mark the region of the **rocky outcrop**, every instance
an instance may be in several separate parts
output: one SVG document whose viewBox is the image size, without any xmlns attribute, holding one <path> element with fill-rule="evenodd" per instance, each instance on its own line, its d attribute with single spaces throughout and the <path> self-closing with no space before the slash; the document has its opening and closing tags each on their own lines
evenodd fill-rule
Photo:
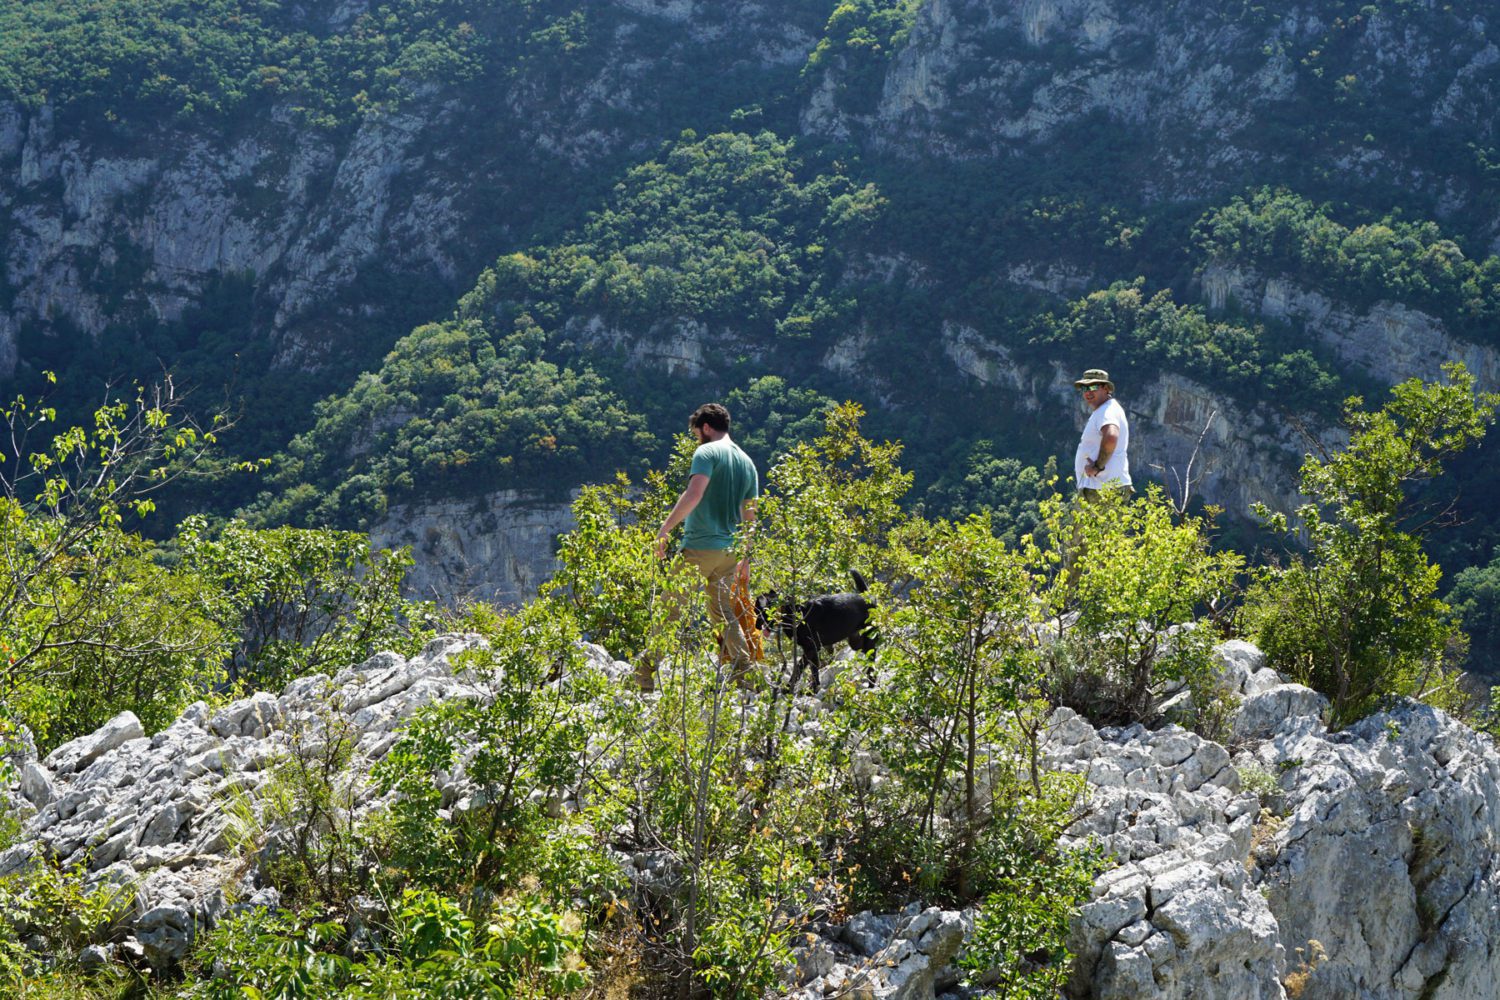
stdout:
<svg viewBox="0 0 1500 1000">
<path fill-rule="evenodd" d="M 1500 757 L 1492 741 L 1433 709 L 1415 703 L 1372 717 L 1341 733 L 1329 733 L 1323 720 L 1327 700 L 1266 670 L 1260 652 L 1240 641 L 1218 647 L 1224 679 L 1243 701 L 1231 720 L 1232 742 L 1225 747 L 1174 726 L 1097 729 L 1066 708 L 1054 712 L 1043 743 L 1048 766 L 1086 776 L 1091 792 L 1086 817 L 1068 833 L 1073 843 L 1098 842 L 1115 860 L 1073 922 L 1069 945 L 1076 959 L 1067 995 L 1087 1000 L 1271 1000 L 1355 997 L 1446 1000 L 1493 995 L 1500 984 L 1500 958 L 1489 945 L 1500 904 L 1500 863 L 1491 847 L 1500 831 Z M 843 995 L 899 936 L 901 924 L 923 910 L 918 905 L 901 914 L 863 914 L 798 948 L 799 1000 Z M 955 988 L 959 978 L 951 972 L 937 976 L 934 989 Z M 965 914 L 952 913 L 946 922 L 962 929 Z"/>
<path fill-rule="evenodd" d="M 405 589 L 415 597 L 448 601 L 468 598 L 504 604 L 524 603 L 534 597 L 540 584 L 551 577 L 556 568 L 555 538 L 573 526 L 569 502 L 538 499 L 507 490 L 464 499 L 438 499 L 395 505 L 371 530 L 372 545 L 378 548 L 412 547 L 414 562 L 405 579 Z"/>
<path fill-rule="evenodd" d="M 1492 741 L 1428 706 L 1411 703 L 1337 733 L 1328 732 L 1319 715 L 1326 702 L 1311 692 L 1238 669 L 1245 698 L 1233 724 L 1240 742 L 1231 752 L 1177 729 L 1097 731 L 1063 712 L 1053 718 L 1052 763 L 1087 775 L 1095 790 L 1088 832 L 1102 839 L 1124 863 L 1101 879 L 1074 927 L 1074 996 L 1105 998 L 1164 997 L 1282 998 L 1284 983 L 1295 979 L 1300 997 L 1457 998 L 1492 995 L 1500 983 L 1500 957 L 1488 945 L 1500 899 L 1500 865 L 1492 846 L 1500 830 L 1500 758 Z M 1220 649 L 1242 668 L 1259 660 L 1251 648 Z"/>
<path fill-rule="evenodd" d="M 247 905 L 274 905 L 278 897 L 239 870 L 235 859 L 246 835 L 246 816 L 256 816 L 256 792 L 272 780 L 273 764 L 289 755 L 297 732 L 326 726 L 331 713 L 353 727 L 358 741 L 351 773 L 361 775 L 393 745 L 396 727 L 417 708 L 435 699 L 472 696 L 473 688 L 452 673 L 451 658 L 478 640 L 451 635 L 434 641 L 410 661 L 386 652 L 336 675 L 295 680 L 280 696 L 263 692 L 213 711 L 202 701 L 189 708 L 172 726 L 148 738 L 133 715 L 125 712 L 97 732 L 60 747 L 39 763 L 31 757 L 23 763 L 33 777 L 12 791 L 12 800 L 24 823 L 21 842 L 0 857 L 0 875 L 14 873 L 44 857 L 83 871 L 90 889 L 113 888 L 127 897 L 123 922 L 130 931 L 129 949 L 139 948 L 150 963 L 164 966 L 185 956 L 196 934 L 229 913 L 231 896 Z M 355 784 L 354 801 L 361 809 L 370 803 L 374 792 L 362 781 Z"/>
<path fill-rule="evenodd" d="M 1215 260 L 1204 269 L 1200 280 L 1209 308 L 1222 309 L 1230 305 L 1266 318 L 1301 325 L 1345 365 L 1390 385 L 1416 376 L 1428 380 L 1439 378 L 1443 364 L 1461 360 L 1486 392 L 1500 386 L 1500 351 L 1453 337 L 1439 319 L 1394 301 L 1381 301 L 1359 311 L 1285 277 L 1265 275 L 1251 268 Z"/>
<path fill-rule="evenodd" d="M 1100 843 L 1115 860 L 1073 922 L 1069 944 L 1076 957 L 1069 993 L 1075 1000 L 1343 998 L 1457 1000 L 1494 995 L 1500 980 L 1500 955 L 1491 946 L 1500 899 L 1500 756 L 1492 741 L 1433 709 L 1412 702 L 1333 734 L 1323 722 L 1326 700 L 1265 670 L 1258 650 L 1238 641 L 1218 647 L 1223 676 L 1242 702 L 1230 724 L 1234 742 L 1223 746 L 1175 726 L 1097 729 L 1066 708 L 1053 713 L 1042 744 L 1046 765 L 1085 776 L 1091 790 L 1086 815 L 1068 831 L 1072 843 Z M 8 751 L 18 777 L 4 793 L 23 824 L 21 841 L 0 857 L 0 874 L 15 872 L 45 856 L 82 870 L 90 887 L 113 887 L 127 898 L 123 939 L 89 960 L 131 953 L 162 966 L 185 956 L 196 935 L 238 906 L 275 906 L 278 898 L 245 863 L 246 817 L 259 815 L 257 797 L 296 746 L 337 724 L 354 739 L 349 802 L 357 814 L 379 805 L 365 774 L 393 745 L 400 722 L 435 699 L 479 697 L 478 679 L 454 673 L 452 658 L 480 640 L 447 635 L 409 660 L 386 652 L 332 676 L 298 679 L 279 694 L 260 693 L 214 711 L 199 702 L 167 729 L 148 738 L 128 713 L 39 760 L 24 742 Z M 946 991 L 969 996 L 953 963 L 973 927 L 973 914 L 917 904 L 895 914 L 863 913 L 841 924 L 813 924 L 797 943 L 785 995 L 800 1000 L 840 997 L 929 1000 Z M 648 856 L 621 853 L 623 870 L 640 884 L 673 876 Z M 629 677 L 631 667 L 590 646 L 591 666 L 616 685 Z M 460 801 L 462 777 L 455 773 L 444 800 Z"/>
</svg>

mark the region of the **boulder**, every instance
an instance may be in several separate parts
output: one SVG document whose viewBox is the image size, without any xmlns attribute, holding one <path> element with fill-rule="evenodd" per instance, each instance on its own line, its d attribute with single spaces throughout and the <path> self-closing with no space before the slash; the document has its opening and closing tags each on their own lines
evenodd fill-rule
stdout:
<svg viewBox="0 0 1500 1000">
<path fill-rule="evenodd" d="M 80 770 L 99 758 L 130 740 L 141 738 L 144 734 L 140 721 L 132 712 L 126 711 L 114 717 L 93 733 L 64 744 L 49 754 L 43 763 L 55 775 L 64 775 Z"/>
</svg>

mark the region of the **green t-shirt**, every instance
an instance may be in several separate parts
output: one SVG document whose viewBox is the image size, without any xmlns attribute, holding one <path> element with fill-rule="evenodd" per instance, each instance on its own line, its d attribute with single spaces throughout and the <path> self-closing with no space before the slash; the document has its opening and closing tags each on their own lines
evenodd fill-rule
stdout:
<svg viewBox="0 0 1500 1000">
<path fill-rule="evenodd" d="M 718 440 L 702 444 L 695 450 L 689 475 L 707 475 L 709 480 L 702 499 L 685 520 L 682 547 L 688 549 L 726 550 L 731 548 L 735 532 L 740 522 L 740 507 L 744 501 L 758 497 L 758 477 L 753 461 L 726 435 Z"/>
</svg>

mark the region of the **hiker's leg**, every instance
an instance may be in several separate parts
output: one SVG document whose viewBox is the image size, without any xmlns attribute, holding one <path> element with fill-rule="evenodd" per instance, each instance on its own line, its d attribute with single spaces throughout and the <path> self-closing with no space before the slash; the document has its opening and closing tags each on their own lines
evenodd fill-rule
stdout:
<svg viewBox="0 0 1500 1000">
<path fill-rule="evenodd" d="M 694 564 L 704 577 L 710 617 L 715 627 L 722 630 L 724 648 L 737 678 L 750 666 L 751 656 L 748 644 L 735 609 L 733 591 L 734 573 L 739 560 L 731 550 L 684 550 L 684 557 Z"/>
</svg>

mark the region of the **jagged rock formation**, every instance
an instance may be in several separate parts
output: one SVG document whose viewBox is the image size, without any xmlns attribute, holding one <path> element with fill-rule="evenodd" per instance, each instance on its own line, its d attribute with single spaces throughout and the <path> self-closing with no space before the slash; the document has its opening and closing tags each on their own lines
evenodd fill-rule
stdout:
<svg viewBox="0 0 1500 1000">
<path fill-rule="evenodd" d="M 569 503 L 525 497 L 514 491 L 501 491 L 464 500 L 429 500 L 396 505 L 371 530 L 372 545 L 379 548 L 412 547 L 414 563 L 403 583 L 406 591 L 417 597 L 444 599 L 467 598 L 510 604 L 523 603 L 534 597 L 540 584 L 551 577 L 557 566 L 553 544 L 554 537 L 573 526 Z"/>
<path fill-rule="evenodd" d="M 1497 96 L 1497 50 L 1486 20 L 1432 5 L 1416 18 L 1374 5 L 1339 16 L 1322 3 L 1291 3 L 1256 12 L 1242 5 L 1132 0 L 930 0 L 922 4 L 909 38 L 894 59 L 874 114 L 862 115 L 839 108 L 831 98 L 838 70 L 804 114 L 804 128 L 836 134 L 870 135 L 881 147 L 906 156 L 943 155 L 960 159 L 987 159 L 1032 154 L 1088 127 L 1116 126 L 1122 139 L 1138 141 L 1141 160 L 1123 181 L 1153 200 L 1186 200 L 1237 185 L 1252 167 L 1311 158 L 1362 179 L 1386 177 L 1431 188 L 1449 210 L 1459 209 L 1478 192 L 1413 161 L 1421 156 L 1419 129 L 1451 128 L 1492 143 L 1495 125 L 1487 110 Z M 1391 136 L 1352 147 L 1291 148 L 1267 138 L 1276 114 L 1293 103 L 1331 47 L 1346 50 L 1363 98 L 1401 92 L 1411 109 L 1412 149 L 1392 148 Z"/>
<path fill-rule="evenodd" d="M 1258 650 L 1236 641 L 1218 648 L 1226 677 L 1242 698 L 1227 747 L 1175 727 L 1097 730 L 1067 709 L 1053 714 L 1044 745 L 1049 766 L 1084 774 L 1092 788 L 1089 815 L 1069 835 L 1101 841 L 1117 858 L 1074 923 L 1071 945 L 1077 957 L 1070 992 L 1075 998 L 1282 998 L 1294 979 L 1301 997 L 1441 1000 L 1492 996 L 1500 982 L 1500 954 L 1492 943 L 1500 901 L 1500 756 L 1492 741 L 1428 707 L 1411 703 L 1332 734 L 1321 721 L 1324 699 L 1263 669 Z M 129 714 L 39 760 L 24 748 L 15 755 L 20 780 L 4 794 L 25 820 L 21 842 L 0 858 L 0 873 L 17 871 L 38 854 L 86 867 L 89 884 L 121 886 L 132 898 L 123 948 L 165 965 L 185 955 L 196 933 L 237 906 L 276 905 L 277 897 L 237 852 L 235 823 L 297 737 L 335 717 L 354 727 L 358 744 L 352 771 L 359 776 L 390 749 L 401 720 L 433 699 L 474 696 L 471 679 L 454 675 L 450 658 L 478 640 L 449 635 L 410 660 L 386 653 L 336 675 L 295 680 L 280 696 L 262 692 L 212 713 L 200 702 L 164 732 L 148 738 Z M 813 941 L 800 945 L 786 995 L 806 1000 L 838 995 L 916 1000 L 959 987 L 951 963 L 972 925 L 972 915 L 916 905 L 899 914 L 862 914 L 842 926 L 818 926 Z M 591 646 L 592 666 L 622 683 L 631 669 Z M 357 781 L 354 795 L 361 811 L 377 805 L 372 788 Z M 644 883 L 652 873 L 626 855 L 625 871 Z"/>
<path fill-rule="evenodd" d="M 1295 322 L 1304 326 L 1346 364 L 1385 384 L 1394 384 L 1410 377 L 1437 378 L 1443 364 L 1460 360 L 1483 385 L 1500 385 L 1500 353 L 1491 347 L 1468 342 L 1452 335 L 1438 318 L 1392 301 L 1379 301 L 1366 310 L 1355 310 L 1288 278 L 1265 275 L 1245 266 L 1215 261 L 1206 267 L 1200 279 L 1208 305 L 1218 310 L 1230 305 L 1270 319 Z"/>
</svg>

